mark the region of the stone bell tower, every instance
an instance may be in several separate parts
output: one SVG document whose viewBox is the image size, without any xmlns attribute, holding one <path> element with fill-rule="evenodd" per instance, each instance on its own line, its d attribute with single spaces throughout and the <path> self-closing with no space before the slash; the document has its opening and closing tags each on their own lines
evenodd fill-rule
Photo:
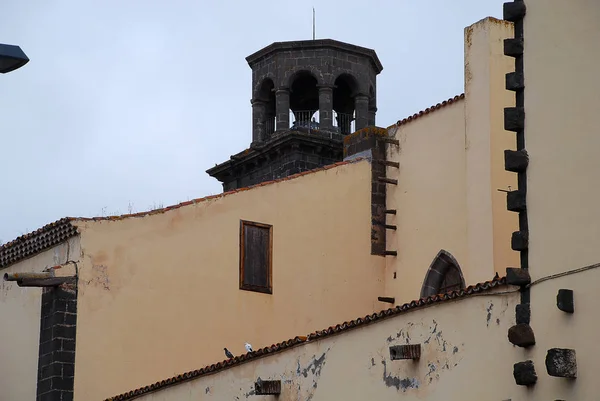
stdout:
<svg viewBox="0 0 600 401">
<path fill-rule="evenodd" d="M 344 136 L 364 127 L 375 125 L 376 105 L 376 78 L 383 68 L 374 50 L 329 39 L 274 43 L 245 58 L 252 70 L 252 141 L 249 149 L 232 156 L 229 160 L 208 170 L 208 174 L 222 182 L 225 191 L 248 186 L 298 173 L 342 160 Z"/>
</svg>

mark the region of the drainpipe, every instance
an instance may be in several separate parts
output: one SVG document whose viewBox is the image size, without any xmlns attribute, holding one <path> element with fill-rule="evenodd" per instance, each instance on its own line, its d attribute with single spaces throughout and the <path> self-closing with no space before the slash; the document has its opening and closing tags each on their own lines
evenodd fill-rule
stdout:
<svg viewBox="0 0 600 401">
<path fill-rule="evenodd" d="M 16 281 L 19 287 L 54 287 L 69 282 L 74 281 L 76 277 L 75 276 L 55 277 L 53 272 L 44 272 L 42 273 L 11 273 L 13 274 L 5 273 L 4 276 L 4 281 Z"/>
</svg>

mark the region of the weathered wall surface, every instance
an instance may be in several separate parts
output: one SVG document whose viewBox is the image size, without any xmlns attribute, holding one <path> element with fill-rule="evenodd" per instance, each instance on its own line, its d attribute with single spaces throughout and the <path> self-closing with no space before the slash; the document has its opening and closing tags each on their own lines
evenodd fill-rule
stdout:
<svg viewBox="0 0 600 401">
<path fill-rule="evenodd" d="M 600 3 L 592 0 L 559 1 L 555 0 L 525 0 L 526 14 L 523 21 L 524 52 L 523 56 L 524 88 L 524 143 L 530 159 L 527 169 L 527 206 L 529 237 L 528 261 L 530 274 L 533 280 L 570 271 L 599 263 L 600 209 L 598 205 L 598 175 L 600 171 L 598 120 L 600 105 L 600 83 L 597 66 L 600 59 Z M 539 379 L 530 391 L 521 390 L 521 399 L 535 399 L 592 400 L 598 398 L 597 369 L 600 348 L 596 342 L 599 330 L 597 321 L 599 272 L 596 268 L 542 282 L 531 287 L 531 324 L 536 336 L 536 344 L 531 352 L 521 352 L 519 360 L 532 359 Z M 547 351 L 552 348 L 574 349 L 576 353 L 577 379 L 550 376 L 545 365 Z M 571 289 L 574 294 L 574 314 L 566 313 L 556 308 L 558 289 Z"/>
<path fill-rule="evenodd" d="M 597 400 L 598 389 L 597 370 L 600 354 L 597 339 L 600 332 L 598 323 L 596 318 L 600 304 L 598 297 L 598 284 L 600 280 L 600 268 L 540 283 L 531 288 L 531 325 L 536 337 L 536 344 L 530 352 L 521 351 L 513 363 L 530 358 L 534 363 L 538 379 L 533 389 L 527 390 L 513 383 L 514 393 L 521 396 L 517 400 L 533 399 L 538 400 Z M 552 348 L 561 348 L 572 349 L 576 351 L 577 379 L 571 379 L 549 376 L 545 364 L 547 352 Z M 565 313 L 557 308 L 557 294 L 559 289 L 571 289 L 574 293 L 574 314 Z M 505 350 L 512 348 L 509 344 L 501 348 Z"/>
<path fill-rule="evenodd" d="M 598 115 L 600 108 L 600 81 L 598 77 L 598 66 L 600 62 L 600 5 L 594 0 L 576 0 L 568 2 L 528 0 L 524 26 L 525 126 L 525 140 L 530 159 L 527 175 L 528 182 L 527 201 L 529 224 L 529 241 L 531 274 L 534 278 L 545 275 L 600 262 L 600 248 L 597 243 L 600 233 L 600 208 L 597 201 L 600 189 L 597 183 L 600 170 Z"/>
<path fill-rule="evenodd" d="M 237 355 L 245 352 L 243 345 L 248 340 L 256 349 L 382 308 L 377 299 L 383 287 L 384 258 L 370 256 L 371 166 L 367 161 L 359 161 L 298 178 L 212 199 L 159 214 L 139 218 L 79 223 L 85 260 L 80 272 L 79 286 L 75 391 L 75 399 L 101 399 L 224 359 L 223 346 Z M 239 290 L 239 219 L 273 224 L 273 295 Z"/>
<path fill-rule="evenodd" d="M 504 107 L 515 106 L 514 93 L 505 90 L 505 74 L 514 70 L 514 59 L 503 55 L 504 39 L 513 37 L 513 23 L 488 17 L 470 26 L 465 29 L 465 127 L 467 223 L 468 258 L 465 262 L 470 268 L 478 273 L 474 280 L 483 281 L 496 271 L 503 276 L 506 267 L 519 265 L 519 254 L 511 249 L 510 239 L 512 233 L 518 229 L 518 215 L 506 210 L 506 193 L 501 191 L 515 190 L 517 186 L 516 174 L 504 170 L 504 149 L 515 149 L 515 133 L 504 130 Z"/>
<path fill-rule="evenodd" d="M 489 399 L 491 394 L 495 399 L 505 399 L 506 389 L 512 382 L 511 358 L 515 353 L 510 347 L 501 350 L 489 344 L 506 343 L 506 331 L 514 322 L 513 311 L 519 295 L 515 293 L 508 295 L 478 296 L 410 312 L 340 334 L 298 346 L 274 355 L 248 362 L 213 375 L 203 377 L 143 396 L 139 400 L 150 401 L 177 401 L 218 399 L 229 400 L 271 400 L 273 396 L 254 396 L 254 381 L 259 377 L 263 380 L 282 380 L 282 392 L 278 399 L 282 401 L 303 400 L 321 401 L 328 400 L 408 400 Z M 389 346 L 407 344 L 422 343 L 421 359 L 417 361 L 405 360 L 390 361 Z"/>
<path fill-rule="evenodd" d="M 398 180 L 398 186 L 387 185 L 387 208 L 398 210 L 395 217 L 396 231 L 388 231 L 387 242 L 388 249 L 397 250 L 398 254 L 396 258 L 387 258 L 386 293 L 395 296 L 398 304 L 420 298 L 421 286 L 430 265 L 441 249 L 448 251 L 458 260 L 466 280 L 472 284 L 475 277 L 467 263 L 466 232 L 465 163 L 465 131 L 464 100 L 459 100 L 413 122 L 397 127 L 394 137 L 400 141 L 399 147 L 389 147 L 388 159 L 400 163 L 400 169 L 388 168 L 388 176 Z M 484 281 L 492 277 L 493 273 L 489 270 Z M 392 277 L 396 271 L 396 280 Z"/>
<path fill-rule="evenodd" d="M 397 258 L 387 258 L 386 283 L 386 294 L 394 295 L 399 303 L 418 298 L 427 270 L 440 250 L 448 251 L 458 261 L 467 285 L 488 280 L 497 272 L 503 275 L 507 266 L 518 266 L 519 255 L 511 249 L 510 234 L 518 229 L 518 216 L 506 210 L 506 194 L 497 190 L 516 189 L 516 176 L 504 170 L 504 150 L 514 148 L 514 134 L 504 130 L 503 107 L 514 105 L 514 95 L 504 89 L 506 73 L 513 69 L 514 60 L 503 55 L 503 40 L 513 35 L 512 23 L 491 18 L 486 18 L 465 29 L 465 96 L 390 130 L 390 134 L 400 141 L 399 147 L 391 147 L 387 159 L 401 163 L 399 170 L 388 166 L 388 177 L 398 179 L 398 186 L 388 185 L 387 207 L 398 211 L 394 221 L 398 228 L 388 232 L 388 248 L 398 252 Z"/>
<path fill-rule="evenodd" d="M 6 282 L 0 276 L 0 316 L 2 320 L 0 327 L 0 400 L 36 400 L 37 372 L 40 337 L 41 288 L 20 288 L 16 282 Z M 0 274 L 23 272 L 42 272 L 45 268 L 65 263 L 68 259 L 77 261 L 79 257 L 79 239 L 75 237 L 62 244 L 1 270 Z"/>
</svg>

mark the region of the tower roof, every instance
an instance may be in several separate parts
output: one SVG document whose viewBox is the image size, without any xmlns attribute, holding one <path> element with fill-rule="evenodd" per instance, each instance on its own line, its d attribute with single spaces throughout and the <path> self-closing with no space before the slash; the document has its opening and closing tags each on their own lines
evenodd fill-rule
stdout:
<svg viewBox="0 0 600 401">
<path fill-rule="evenodd" d="M 251 68 L 258 62 L 274 53 L 285 51 L 291 51 L 309 49 L 321 49 L 326 48 L 338 50 L 369 58 L 378 74 L 382 71 L 383 67 L 375 51 L 374 50 L 331 39 L 321 39 L 317 40 L 288 41 L 284 42 L 274 42 L 245 58 Z"/>
</svg>

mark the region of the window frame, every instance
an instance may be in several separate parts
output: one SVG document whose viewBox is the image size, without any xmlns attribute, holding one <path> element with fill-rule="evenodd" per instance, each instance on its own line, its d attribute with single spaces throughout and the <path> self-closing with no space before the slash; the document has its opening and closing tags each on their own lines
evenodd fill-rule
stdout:
<svg viewBox="0 0 600 401">
<path fill-rule="evenodd" d="M 268 294 L 273 294 L 273 279 L 272 264 L 273 256 L 273 225 L 269 224 L 246 220 L 240 219 L 239 246 L 239 289 L 242 290 Z M 267 286 L 259 286 L 244 283 L 244 276 L 245 244 L 245 235 L 244 228 L 247 226 L 252 226 L 263 229 L 268 229 L 269 235 L 267 254 Z"/>
</svg>

